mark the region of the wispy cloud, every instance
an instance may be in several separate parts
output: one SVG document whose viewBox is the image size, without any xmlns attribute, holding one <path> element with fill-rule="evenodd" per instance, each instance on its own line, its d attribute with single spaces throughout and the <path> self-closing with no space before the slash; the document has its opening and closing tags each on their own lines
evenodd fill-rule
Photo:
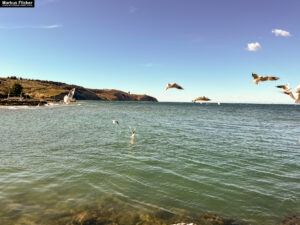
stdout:
<svg viewBox="0 0 300 225">
<path fill-rule="evenodd" d="M 132 6 L 129 8 L 129 13 L 133 14 L 134 13 L 138 10 L 136 7 Z"/>
<path fill-rule="evenodd" d="M 257 42 L 253 43 L 248 43 L 247 50 L 250 51 L 257 51 L 261 49 L 261 45 Z"/>
<path fill-rule="evenodd" d="M 63 26 L 59 24 L 56 24 L 52 25 L 41 26 L 38 28 L 45 29 L 53 29 L 62 27 Z"/>
<path fill-rule="evenodd" d="M 284 30 L 278 29 L 273 29 L 272 32 L 273 34 L 274 32 L 275 36 L 290 37 L 291 36 L 290 32 Z"/>
<path fill-rule="evenodd" d="M 50 25 L 41 25 L 37 26 L 31 25 L 13 26 L 1 26 L 0 24 L 0 29 L 54 29 L 62 27 L 62 25 L 60 24 L 54 24 Z"/>
</svg>

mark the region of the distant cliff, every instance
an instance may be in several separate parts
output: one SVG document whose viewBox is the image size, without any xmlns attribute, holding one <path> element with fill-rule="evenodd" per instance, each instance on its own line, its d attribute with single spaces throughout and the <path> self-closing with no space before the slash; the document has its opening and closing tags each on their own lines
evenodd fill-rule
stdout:
<svg viewBox="0 0 300 225">
<path fill-rule="evenodd" d="M 157 102 L 156 98 L 146 95 L 129 94 L 129 93 L 118 90 L 110 89 L 90 89 L 75 85 L 70 85 L 65 83 L 50 81 L 25 79 L 13 77 L 7 78 L 0 78 L 0 98 L 6 98 L 9 91 L 13 84 L 17 82 L 22 85 L 24 95 L 31 99 L 36 99 L 48 101 L 58 101 L 63 100 L 63 98 L 72 88 L 76 88 L 75 96 L 74 97 L 78 100 L 92 100 L 115 101 L 148 101 Z"/>
</svg>

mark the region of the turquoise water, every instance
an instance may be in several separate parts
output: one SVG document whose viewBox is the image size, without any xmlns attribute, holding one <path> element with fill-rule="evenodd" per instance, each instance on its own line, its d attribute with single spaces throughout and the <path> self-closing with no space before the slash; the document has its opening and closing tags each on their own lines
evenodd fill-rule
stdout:
<svg viewBox="0 0 300 225">
<path fill-rule="evenodd" d="M 0 108 L 0 224 L 57 224 L 61 218 L 68 217 L 87 208 L 97 207 L 107 195 L 140 208 L 167 210 L 176 213 L 185 212 L 189 213 L 210 212 L 255 225 L 278 225 L 286 214 L 300 214 L 300 126 L 300 106 L 288 105 L 223 104 L 219 106 L 215 104 L 164 103 L 108 102 L 82 101 L 74 104 L 31 108 Z M 128 126 L 136 127 L 135 145 L 130 144 L 131 133 Z M 119 120 L 120 126 L 113 124 L 111 120 Z"/>
</svg>

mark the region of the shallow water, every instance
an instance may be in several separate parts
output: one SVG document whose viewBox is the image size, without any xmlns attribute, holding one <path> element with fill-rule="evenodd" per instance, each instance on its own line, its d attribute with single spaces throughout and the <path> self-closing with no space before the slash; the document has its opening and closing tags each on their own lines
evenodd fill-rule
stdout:
<svg viewBox="0 0 300 225">
<path fill-rule="evenodd" d="M 68 218 L 84 209 L 98 207 L 108 195 L 139 208 L 151 210 L 162 209 L 176 213 L 186 212 L 188 213 L 211 212 L 255 225 L 271 225 L 278 224 L 286 214 L 300 214 L 300 117 L 300 106 L 290 105 L 218 104 L 111 102 L 84 101 L 68 105 L 55 105 L 50 107 L 18 108 L 0 108 L 0 224 L 56 224 L 63 218 Z M 128 126 L 136 127 L 137 132 L 134 145 L 129 144 L 131 133 Z M 120 126 L 113 124 L 111 120 L 119 120 Z"/>
</svg>

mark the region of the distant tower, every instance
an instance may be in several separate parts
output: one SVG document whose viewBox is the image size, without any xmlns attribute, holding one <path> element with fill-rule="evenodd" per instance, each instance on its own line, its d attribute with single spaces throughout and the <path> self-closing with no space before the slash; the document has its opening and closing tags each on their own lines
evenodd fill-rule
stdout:
<svg viewBox="0 0 300 225">
<path fill-rule="evenodd" d="M 129 96 L 130 95 L 130 91 L 128 91 Z"/>
</svg>

